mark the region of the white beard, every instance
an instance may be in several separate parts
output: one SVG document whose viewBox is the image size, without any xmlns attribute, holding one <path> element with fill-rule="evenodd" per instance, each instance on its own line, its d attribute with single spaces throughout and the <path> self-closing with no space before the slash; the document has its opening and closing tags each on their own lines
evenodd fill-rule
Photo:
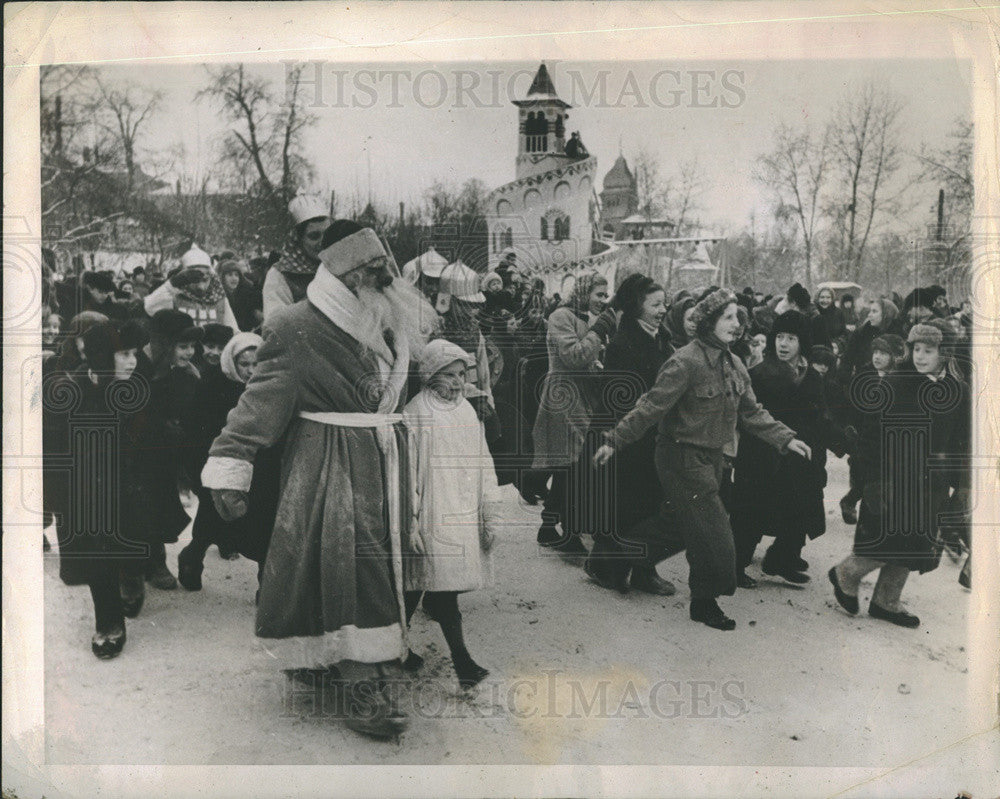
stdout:
<svg viewBox="0 0 1000 799">
<path fill-rule="evenodd" d="M 411 359 L 418 360 L 438 321 L 438 315 L 421 292 L 401 279 L 396 279 L 390 286 L 381 291 L 372 288 L 360 286 L 357 290 L 357 296 L 364 314 L 357 322 L 364 331 L 366 339 L 373 340 L 387 331 L 391 332 L 396 341 L 404 340 L 408 345 Z"/>
</svg>

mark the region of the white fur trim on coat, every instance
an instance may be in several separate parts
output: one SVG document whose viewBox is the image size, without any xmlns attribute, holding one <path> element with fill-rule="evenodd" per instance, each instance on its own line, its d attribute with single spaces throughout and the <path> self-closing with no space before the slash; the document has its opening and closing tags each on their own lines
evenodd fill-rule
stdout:
<svg viewBox="0 0 1000 799">
<path fill-rule="evenodd" d="M 208 458 L 201 474 L 201 481 L 204 487 L 217 490 L 226 489 L 249 492 L 253 474 L 253 463 L 229 457 L 213 456 Z"/>
</svg>

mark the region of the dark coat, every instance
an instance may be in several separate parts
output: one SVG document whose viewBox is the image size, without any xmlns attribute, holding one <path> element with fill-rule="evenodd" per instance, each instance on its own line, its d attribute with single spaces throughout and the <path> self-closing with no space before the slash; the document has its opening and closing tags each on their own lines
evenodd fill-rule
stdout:
<svg viewBox="0 0 1000 799">
<path fill-rule="evenodd" d="M 145 556 L 149 544 L 174 541 L 190 521 L 179 500 L 176 483 L 165 484 L 149 466 L 160 443 L 157 428 L 148 410 L 149 389 L 145 379 L 135 375 L 128 381 L 107 381 L 95 385 L 84 367 L 70 375 L 54 375 L 47 384 L 43 420 L 48 451 L 46 468 L 53 470 L 54 478 L 45 482 L 45 505 L 56 512 L 60 552 L 60 577 L 68 584 L 87 583 L 108 559 L 121 560 Z"/>
<path fill-rule="evenodd" d="M 198 486 L 199 505 L 195 525 L 213 541 L 226 544 L 252 560 L 262 563 L 268 548 L 279 498 L 281 444 L 260 450 L 255 457 L 252 481 L 248 494 L 248 512 L 242 517 L 228 523 L 219 516 L 209 490 L 200 486 L 200 473 L 206 462 L 211 444 L 225 426 L 228 414 L 237 405 L 246 385 L 229 379 L 217 367 L 205 371 L 197 386 L 191 411 L 184 423 L 190 453 L 186 459 L 190 474 Z"/>
<path fill-rule="evenodd" d="M 634 319 L 625 318 L 607 348 L 605 358 L 605 405 L 617 421 L 623 418 L 635 405 L 639 397 L 653 386 L 660 368 L 674 352 L 667 332 L 661 329 L 654 340 Z M 650 427 L 641 438 L 618 452 L 610 468 L 614 469 L 613 514 L 613 530 L 623 534 L 640 521 L 655 514 L 664 498 L 654 462 L 656 427 Z"/>
<path fill-rule="evenodd" d="M 884 379 L 879 390 L 868 394 L 872 412 L 865 414 L 856 454 L 857 463 L 864 480 L 863 495 L 854 544 L 855 554 L 922 572 L 932 571 L 939 563 L 940 549 L 937 543 L 939 516 L 952 488 L 965 488 L 969 472 L 954 460 L 968 457 L 970 447 L 971 413 L 970 393 L 966 384 L 949 374 L 936 382 L 914 370 L 907 362 L 900 370 Z M 949 469 L 942 462 L 949 458 L 954 462 Z"/>
<path fill-rule="evenodd" d="M 251 331 L 258 327 L 263 316 L 263 304 L 262 293 L 240 274 L 240 283 L 232 293 L 227 295 L 232 310 L 241 331 Z"/>
<path fill-rule="evenodd" d="M 843 456 L 846 443 L 827 407 L 822 376 L 809 366 L 797 384 L 793 369 L 768 352 L 764 361 L 749 371 L 753 389 L 759 402 L 776 419 L 794 430 L 798 438 L 810 446 L 813 458 L 809 461 L 793 453 L 780 454 L 774 448 L 751 436 L 741 436 L 734 475 L 732 524 L 737 535 L 777 535 L 796 532 L 814 539 L 825 532 L 823 490 L 827 482 L 826 449 Z"/>
<path fill-rule="evenodd" d="M 847 332 L 844 315 L 841 309 L 833 305 L 825 308 L 817 307 L 817 314 L 811 321 L 812 345 L 821 344 L 828 346 L 834 339 L 841 338 Z"/>
</svg>

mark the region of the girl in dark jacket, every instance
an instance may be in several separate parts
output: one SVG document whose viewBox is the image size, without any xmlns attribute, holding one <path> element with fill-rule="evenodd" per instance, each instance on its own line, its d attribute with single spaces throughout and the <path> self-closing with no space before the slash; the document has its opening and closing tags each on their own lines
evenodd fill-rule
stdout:
<svg viewBox="0 0 1000 799">
<path fill-rule="evenodd" d="M 937 539 L 938 517 L 951 489 L 966 489 L 967 470 L 946 463 L 968 457 L 970 442 L 970 397 L 967 385 L 958 378 L 950 362 L 950 353 L 942 331 L 932 325 L 916 324 L 908 335 L 910 358 L 900 369 L 872 391 L 857 394 L 865 399 L 871 412 L 865 416 L 856 454 L 865 479 L 860 517 L 855 534 L 853 553 L 828 572 L 838 603 L 852 615 L 859 611 L 858 593 L 862 577 L 878 568 L 879 574 L 869 605 L 869 616 L 909 628 L 919 627 L 919 618 L 904 611 L 899 600 L 910 571 L 927 572 L 937 567 L 941 554 Z M 925 431 L 925 435 L 914 435 L 915 428 Z"/>
<path fill-rule="evenodd" d="M 150 542 L 166 531 L 176 536 L 187 521 L 156 516 L 156 486 L 149 483 L 144 465 L 149 455 L 151 425 L 146 406 L 150 394 L 147 382 L 135 373 L 138 351 L 144 343 L 144 333 L 134 323 L 116 324 L 106 321 L 92 326 L 82 335 L 87 361 L 71 374 L 51 374 L 45 385 L 45 414 L 50 433 L 62 433 L 62 501 L 57 518 L 60 555 L 60 577 L 67 585 L 89 585 L 94 603 L 96 632 L 92 639 L 92 652 L 104 660 L 121 653 L 126 637 L 124 617 L 139 609 L 125 607 L 119 588 L 120 573 L 143 561 Z"/>
<path fill-rule="evenodd" d="M 152 454 L 147 465 L 157 483 L 162 484 L 165 492 L 169 490 L 171 512 L 180 505 L 178 485 L 189 455 L 189 448 L 182 421 L 190 415 L 200 375 L 193 363 L 197 344 L 203 337 L 203 329 L 195 326 L 191 316 L 175 309 L 164 309 L 153 315 L 152 328 L 154 358 L 151 385 L 150 409 L 155 423 L 159 446 L 158 452 Z M 178 582 L 166 565 L 166 554 L 162 543 L 152 548 L 145 572 L 146 580 L 160 590 L 174 590 Z M 138 591 L 141 585 L 131 584 L 129 590 Z M 177 540 L 175 536 L 163 543 L 171 543 Z"/>
<path fill-rule="evenodd" d="M 651 548 L 643 546 L 644 536 L 658 532 L 654 522 L 635 527 L 656 514 L 664 500 L 654 461 L 656 429 L 650 428 L 639 440 L 623 448 L 613 465 L 614 475 L 611 493 L 611 530 L 602 535 L 595 535 L 593 549 L 585 567 L 589 576 L 599 584 L 625 593 L 630 587 L 649 593 L 666 596 L 675 593 L 675 587 L 657 574 Z M 664 289 L 647 277 L 636 275 L 638 279 L 627 284 L 623 283 L 612 302 L 623 313 L 619 327 L 606 349 L 604 379 L 605 406 L 617 422 L 634 407 L 639 397 L 651 388 L 662 365 L 674 352 L 667 331 L 661 326 L 666 314 Z"/>
<path fill-rule="evenodd" d="M 823 490 L 826 484 L 826 448 L 842 456 L 845 443 L 827 408 L 822 377 L 803 356 L 809 349 L 809 321 L 797 311 L 788 311 L 778 316 L 768 337 L 764 360 L 750 371 L 753 390 L 759 402 L 775 419 L 792 428 L 811 449 L 811 458 L 807 460 L 793 454 L 782 454 L 754 437 L 744 435 L 740 441 L 736 463 L 731 516 L 737 552 L 738 585 L 751 589 L 756 582 L 744 573 L 763 535 L 774 535 L 774 540 L 761 563 L 763 572 L 797 584 L 808 582 L 807 563 L 800 557 L 806 538 L 813 539 L 825 533 Z"/>
<path fill-rule="evenodd" d="M 262 452 L 255 466 L 249 497 L 250 506 L 247 515 L 228 523 L 219 516 L 211 497 L 211 492 L 199 485 L 197 489 L 199 504 L 192 531 L 192 541 L 180 553 L 178 559 L 178 580 L 183 587 L 192 591 L 201 590 L 204 557 L 209 547 L 215 543 L 222 554 L 241 552 L 262 565 L 277 504 L 277 476 L 274 469 L 259 468 L 268 453 Z M 235 335 L 224 347 L 221 358 L 221 371 L 208 373 L 198 385 L 191 414 L 185 421 L 185 427 L 194 457 L 192 465 L 199 475 L 207 459 L 210 446 L 225 425 L 228 413 L 235 407 L 256 365 L 256 351 L 264 342 L 259 335 L 247 331 Z M 268 475 L 275 478 L 269 491 Z"/>
<path fill-rule="evenodd" d="M 828 288 L 822 288 L 816 293 L 815 303 L 818 313 L 812 320 L 814 334 L 813 339 L 818 343 L 830 342 L 844 335 L 846 331 L 846 325 L 844 315 L 841 309 L 836 306 L 833 291 Z"/>
<path fill-rule="evenodd" d="M 857 370 L 845 390 L 844 401 L 833 412 L 840 415 L 841 423 L 855 434 L 862 428 L 865 414 L 864 393 L 873 391 L 872 386 L 894 372 L 905 356 L 905 342 L 897 335 L 888 333 L 877 337 L 871 343 L 871 362 Z M 849 490 L 839 502 L 843 521 L 850 526 L 858 523 L 856 507 L 863 494 L 863 477 L 856 457 L 852 455 L 849 459 Z"/>
</svg>

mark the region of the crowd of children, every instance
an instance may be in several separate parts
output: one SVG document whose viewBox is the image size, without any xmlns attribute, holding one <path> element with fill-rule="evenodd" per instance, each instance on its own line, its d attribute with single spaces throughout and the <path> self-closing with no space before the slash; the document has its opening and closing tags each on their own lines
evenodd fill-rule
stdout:
<svg viewBox="0 0 1000 799">
<path fill-rule="evenodd" d="M 582 563 L 596 585 L 670 596 L 677 588 L 657 574 L 656 563 L 685 550 L 690 565 L 691 618 L 723 631 L 735 627 L 716 599 L 757 585 L 749 571 L 762 538 L 773 537 L 760 563 L 761 572 L 800 585 L 809 581 L 806 543 L 825 532 L 826 452 L 850 459 L 850 491 L 839 501 L 844 521 L 857 527 L 851 554 L 827 572 L 839 604 L 853 615 L 862 576 L 881 570 L 869 615 L 911 628 L 920 623 L 899 601 L 908 574 L 934 569 L 942 550 L 969 552 L 968 523 L 939 524 L 944 508 L 960 521 L 969 508 L 969 470 L 960 465 L 970 449 L 971 313 L 951 306 L 938 286 L 862 301 L 821 288 L 814 301 L 799 283 L 778 297 L 716 288 L 672 295 L 645 275 L 627 275 L 614 288 L 597 273 L 578 276 L 572 295 L 556 302 L 522 275 L 511 252 L 494 274 L 412 277 L 435 318 L 427 345 L 411 353 L 403 421 L 409 435 L 401 463 L 409 496 L 402 530 L 400 620 L 405 627 L 420 603 L 444 634 L 460 685 L 471 688 L 489 674 L 466 650 L 457 595 L 489 584 L 491 549 L 502 510 L 498 488 L 512 481 L 527 504 L 544 503 L 537 543 Z M 264 397 L 277 358 L 272 320 L 297 303 L 309 303 L 390 364 L 399 351 L 390 338 L 373 340 L 349 314 L 375 296 L 348 278 L 371 267 L 332 265 L 328 253 L 371 234 L 349 220 L 330 221 L 316 205 L 297 199 L 289 209 L 294 223 L 285 250 L 259 274 L 228 252 L 214 258 L 192 245 L 160 285 L 150 285 L 141 271 L 119 280 L 93 271 L 50 285 L 43 314 L 45 511 L 56 525 L 63 581 L 90 586 L 95 612 L 94 654 L 114 658 L 126 644 L 125 619 L 141 612 L 147 583 L 159 589 L 201 590 L 205 553 L 214 544 L 224 558 L 247 557 L 259 563 L 260 601 L 274 620 L 283 590 L 264 568 L 284 486 L 281 428 L 254 444 L 249 490 L 219 492 L 215 483 L 202 484 L 214 441 L 239 446 L 244 392 Z M 198 497 L 191 542 L 180 551 L 175 579 L 164 549 L 190 524 L 188 492 Z M 379 736 L 400 728 L 397 711 L 390 706 L 374 722 L 354 720 L 361 731 Z M 303 339 L 303 349 L 281 354 L 289 370 L 317 344 Z M 926 428 L 925 437 L 898 435 L 897 419 Z M 253 378 L 260 352 L 270 357 L 268 373 Z M 399 665 L 419 670 L 422 657 L 411 650 Z M 376 293 L 392 282 L 392 275 L 371 274 Z M 972 560 L 967 558 L 961 580 L 969 585 Z M 381 378 L 396 381 L 396 366 Z"/>
</svg>

